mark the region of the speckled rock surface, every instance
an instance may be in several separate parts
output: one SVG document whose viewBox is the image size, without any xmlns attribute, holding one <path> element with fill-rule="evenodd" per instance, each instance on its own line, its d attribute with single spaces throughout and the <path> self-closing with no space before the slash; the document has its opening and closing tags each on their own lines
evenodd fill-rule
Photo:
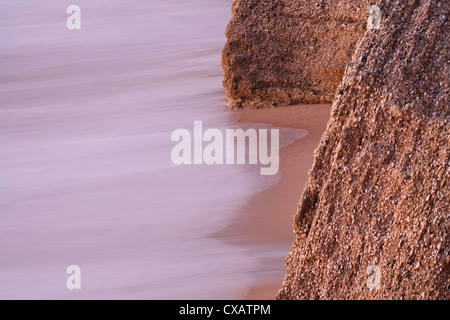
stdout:
<svg viewBox="0 0 450 320">
<path fill-rule="evenodd" d="M 360 0 L 313 0 L 309 1 L 289 0 L 235 0 L 232 7 L 233 17 L 226 31 L 228 41 L 223 51 L 222 63 L 224 74 L 224 86 L 228 99 L 228 104 L 234 108 L 258 108 L 307 103 L 315 103 L 332 102 L 336 89 L 342 78 L 347 64 L 350 61 L 356 45 L 366 31 L 367 10 L 370 1 Z"/>
<path fill-rule="evenodd" d="M 315 152 L 313 167 L 299 205 L 294 224 L 296 239 L 286 260 L 287 272 L 277 299 L 450 299 L 450 245 L 449 241 L 450 219 L 450 195 L 449 184 L 450 168 L 449 45 L 450 26 L 449 19 L 450 5 L 448 1 L 427 0 L 376 1 L 382 13 L 380 30 L 368 30 L 358 45 L 344 77 L 337 90 L 328 127 Z M 367 268 L 378 265 L 380 278 L 379 289 L 369 286 Z"/>
</svg>

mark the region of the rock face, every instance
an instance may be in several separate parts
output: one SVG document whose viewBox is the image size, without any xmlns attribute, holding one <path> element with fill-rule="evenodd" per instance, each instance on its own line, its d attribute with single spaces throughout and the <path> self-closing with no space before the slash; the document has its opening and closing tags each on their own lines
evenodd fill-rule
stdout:
<svg viewBox="0 0 450 320">
<path fill-rule="evenodd" d="M 306 103 L 332 102 L 337 87 L 343 77 L 346 66 L 350 61 L 356 45 L 362 37 L 366 28 L 368 1 L 360 0 L 313 0 L 309 1 L 293 0 L 234 0 L 232 8 L 233 17 L 226 31 L 228 41 L 223 51 L 224 85 L 229 105 L 234 108 L 257 108 Z"/>
<path fill-rule="evenodd" d="M 450 2 L 434 0 L 383 0 L 374 2 L 381 8 L 381 29 L 367 30 L 358 45 L 337 90 L 328 127 L 316 150 L 312 169 L 295 217 L 294 226 L 296 239 L 286 260 L 287 272 L 277 299 L 450 299 L 450 247 L 449 237 L 450 223 L 450 145 L 449 68 Z M 279 75 L 296 70 L 303 76 L 309 70 L 321 67 L 303 66 L 293 67 L 293 50 L 284 57 L 278 50 L 286 50 L 284 44 L 262 53 L 255 63 L 250 63 L 242 51 L 225 54 L 231 57 L 229 67 L 245 66 L 227 78 L 232 105 L 254 106 L 253 100 L 235 93 L 248 89 L 248 97 L 270 81 L 274 85 L 259 95 L 261 99 L 269 99 L 269 105 L 276 101 L 294 102 L 297 98 L 283 100 L 270 89 L 277 84 L 284 93 Z M 252 1 L 236 1 L 234 8 L 238 17 L 245 15 L 235 7 L 241 5 L 259 10 L 265 5 L 275 12 L 303 12 L 306 1 L 259 1 L 260 5 Z M 251 45 L 252 41 L 261 41 L 264 30 L 256 32 L 258 25 L 266 26 L 270 18 L 262 17 L 263 22 L 241 32 L 249 53 L 258 54 Z M 316 99 L 329 99 L 343 62 L 351 54 L 345 54 L 336 67 L 336 76 L 320 89 Z M 302 30 L 290 20 L 293 25 L 280 23 L 286 30 L 280 41 L 288 40 L 290 29 L 295 34 Z M 291 75 L 284 84 L 291 90 L 297 76 Z M 267 54 L 274 57 L 259 71 L 257 65 L 262 65 Z M 276 65 L 280 71 L 271 77 L 268 71 Z M 369 275 L 368 270 L 372 265 L 377 267 L 375 274 Z M 372 282 L 376 275 L 380 281 L 377 289 L 377 282 Z M 315 58 L 309 62 L 318 63 L 323 60 Z M 287 3 L 291 3 L 290 10 L 284 11 Z M 352 18 L 349 24 L 363 19 Z M 250 32 L 255 34 L 254 40 L 250 40 Z M 225 51 L 234 46 L 232 40 Z M 256 83 L 252 88 L 253 79 L 260 79 Z M 340 36 L 337 31 L 331 38 Z"/>
</svg>

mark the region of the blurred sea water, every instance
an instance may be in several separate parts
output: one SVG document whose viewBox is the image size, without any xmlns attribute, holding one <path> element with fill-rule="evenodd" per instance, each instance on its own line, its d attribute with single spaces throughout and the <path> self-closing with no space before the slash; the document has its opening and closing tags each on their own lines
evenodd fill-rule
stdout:
<svg viewBox="0 0 450 320">
<path fill-rule="evenodd" d="M 49 0 L 31 1 L 0 1 L 0 299 L 232 299 L 242 297 L 254 278 L 252 274 L 262 256 L 245 247 L 232 245 L 210 235 L 226 226 L 251 195 L 277 180 L 258 176 L 259 169 L 246 166 L 174 166 L 171 161 L 171 132 L 178 128 L 191 129 L 195 120 L 202 120 L 206 127 L 223 129 L 236 126 L 240 113 L 228 110 L 222 86 L 221 51 L 225 43 L 225 29 L 231 17 L 231 0 L 99 1 L 76 0 L 81 10 L 81 30 L 68 30 L 66 8 L 73 2 Z M 71 291 L 66 288 L 66 268 L 70 265 L 80 265 L 82 290 Z M 266 247 L 263 254 L 270 257 L 278 248 Z"/>
</svg>

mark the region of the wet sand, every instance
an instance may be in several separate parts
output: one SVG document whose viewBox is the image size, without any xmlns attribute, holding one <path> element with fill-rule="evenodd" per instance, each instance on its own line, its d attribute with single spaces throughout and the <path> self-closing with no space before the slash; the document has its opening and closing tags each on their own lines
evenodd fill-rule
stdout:
<svg viewBox="0 0 450 320">
<path fill-rule="evenodd" d="M 254 284 L 248 290 L 247 296 L 238 298 L 253 300 L 258 299 L 266 300 L 274 298 L 282 283 L 285 271 L 284 260 L 294 239 L 292 222 L 312 164 L 314 151 L 317 146 L 329 120 L 331 105 L 301 105 L 274 109 L 248 110 L 244 111 L 239 122 L 244 123 L 256 122 L 269 124 L 278 127 L 288 127 L 305 129 L 309 132 L 306 137 L 280 150 L 280 169 L 281 179 L 276 185 L 257 194 L 240 210 L 239 214 L 227 228 L 217 235 L 234 244 L 251 247 L 258 246 L 267 246 L 274 245 L 286 251 L 261 262 L 261 269 L 256 271 Z M 264 264 L 280 265 L 279 271 L 269 273 L 263 271 L 268 268 Z"/>
</svg>

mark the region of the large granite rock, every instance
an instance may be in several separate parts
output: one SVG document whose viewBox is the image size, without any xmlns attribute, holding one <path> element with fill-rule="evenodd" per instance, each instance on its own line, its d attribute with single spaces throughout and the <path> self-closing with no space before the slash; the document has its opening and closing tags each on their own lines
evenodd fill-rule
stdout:
<svg viewBox="0 0 450 320">
<path fill-rule="evenodd" d="M 294 224 L 296 240 L 286 260 L 287 272 L 277 299 L 450 299 L 450 218 L 450 145 L 449 68 L 450 2 L 434 0 L 383 0 L 374 2 L 381 8 L 382 17 L 380 30 L 367 30 L 356 50 L 336 93 L 328 126 L 315 153 L 313 166 L 299 205 Z M 286 48 L 285 39 L 304 39 L 307 29 L 299 28 L 290 18 L 280 25 L 287 27 L 280 39 L 280 48 L 272 46 L 269 53 L 263 52 L 256 62 L 245 64 L 242 71 L 238 62 L 252 60 L 242 52 L 230 55 L 235 57 L 232 64 L 237 70 L 234 75 L 248 90 L 248 96 L 232 94 L 231 100 L 234 105 L 254 106 L 257 100 L 251 98 L 251 88 L 259 88 L 259 81 L 252 87 L 253 80 L 257 79 L 266 85 L 265 78 L 273 80 L 271 88 L 280 87 L 280 95 L 285 92 L 278 75 L 289 74 L 288 69 L 304 75 L 308 67 L 300 66 L 295 70 L 291 52 L 285 57 L 282 53 Z M 266 24 L 278 12 L 285 12 L 287 1 L 260 1 L 270 7 L 270 19 L 255 13 L 246 15 L 255 24 L 248 30 L 242 30 L 242 35 L 253 55 L 259 55 L 249 44 L 261 40 Z M 253 6 L 259 12 L 268 12 L 253 1 L 238 1 L 233 9 L 242 15 L 236 6 L 240 4 L 246 9 Z M 336 70 L 336 79 L 316 92 L 328 92 L 319 99 L 331 96 L 333 84 L 340 81 Z M 291 1 L 289 12 L 303 12 L 306 2 Z M 280 102 L 274 90 L 262 91 L 260 98 Z M 373 265 L 380 280 L 378 290 L 367 271 Z M 310 24 L 320 24 L 321 16 L 316 16 L 314 7 L 310 7 Z M 293 88 L 297 74 L 286 76 L 286 88 Z M 325 38 L 336 39 L 329 44 L 339 43 L 337 30 L 334 35 L 324 34 Z M 353 24 L 364 19 L 362 13 L 360 18 L 352 18 L 348 23 Z M 269 70 L 276 67 L 280 72 L 271 77 Z M 339 71 L 350 53 L 335 67 Z M 352 6 L 347 17 L 352 17 L 355 11 Z M 264 65 L 265 60 L 268 64 L 260 70 L 255 65 Z M 326 60 L 314 58 L 318 65 Z M 254 70 L 255 78 L 251 78 L 249 70 Z M 256 32 L 259 24 L 264 30 Z M 336 49 L 330 46 L 329 50 L 334 53 Z M 286 103 L 295 101 L 286 98 Z M 351 38 L 346 32 L 342 36 Z M 306 92 L 304 83 L 301 91 Z M 268 76 L 259 77 L 262 72 Z"/>
<path fill-rule="evenodd" d="M 234 0 L 232 8 L 233 17 L 226 31 L 228 41 L 223 51 L 224 85 L 229 105 L 234 108 L 256 108 L 307 103 L 315 103 L 332 102 L 335 91 L 343 76 L 346 65 L 350 61 L 356 45 L 362 37 L 366 29 L 368 1 L 360 0 L 313 0 L 309 1 L 289 0 Z"/>
</svg>

